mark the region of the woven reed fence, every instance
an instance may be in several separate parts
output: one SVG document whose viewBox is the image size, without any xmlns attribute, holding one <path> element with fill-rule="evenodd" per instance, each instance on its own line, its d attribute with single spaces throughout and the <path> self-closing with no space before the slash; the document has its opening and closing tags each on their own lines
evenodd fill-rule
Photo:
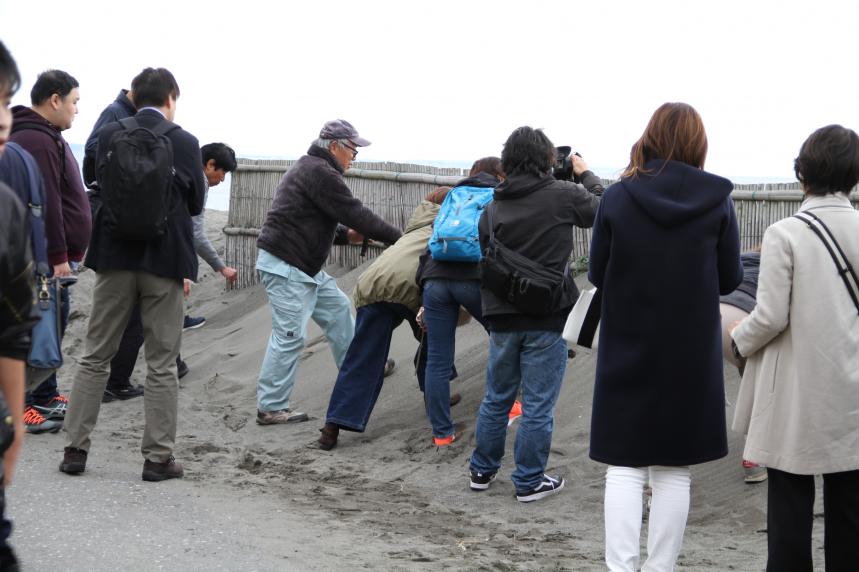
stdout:
<svg viewBox="0 0 859 572">
<path fill-rule="evenodd" d="M 255 265 L 257 255 L 256 240 L 272 202 L 275 190 L 284 174 L 295 160 L 259 160 L 239 159 L 237 171 L 232 174 L 228 223 L 224 230 L 226 237 L 226 263 L 238 270 L 237 289 L 258 283 Z M 345 175 L 344 180 L 353 193 L 366 206 L 393 225 L 403 228 L 415 207 L 430 191 L 439 186 L 453 186 L 467 174 L 465 170 L 410 164 L 357 162 Z M 760 243 L 765 229 L 773 223 L 794 213 L 801 202 L 802 193 L 798 183 L 778 184 L 737 184 L 732 194 L 739 222 L 742 249 L 748 249 Z M 371 246 L 364 257 L 360 257 L 360 246 L 333 246 L 328 264 L 338 264 L 350 269 L 376 257 L 382 248 Z M 590 241 L 590 230 L 575 228 L 572 259 L 579 262 L 587 258 Z M 850 195 L 855 206 L 859 202 L 859 195 L 856 190 Z M 606 186 L 614 181 L 603 179 Z"/>
</svg>

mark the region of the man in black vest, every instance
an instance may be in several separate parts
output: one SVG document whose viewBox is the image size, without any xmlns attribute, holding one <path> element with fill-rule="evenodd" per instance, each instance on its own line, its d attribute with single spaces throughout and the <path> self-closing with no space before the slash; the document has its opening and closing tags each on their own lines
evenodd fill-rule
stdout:
<svg viewBox="0 0 859 572">
<path fill-rule="evenodd" d="M 156 481 L 183 476 L 183 468 L 172 456 L 176 433 L 178 380 L 175 360 L 179 351 L 183 319 L 183 278 L 197 276 L 197 259 L 193 243 L 191 216 L 199 214 L 203 209 L 205 187 L 197 138 L 176 126 L 166 133 L 172 147 L 174 173 L 169 191 L 167 217 L 163 235 L 143 240 L 118 239 L 121 230 L 104 225 L 108 195 L 122 195 L 111 191 L 106 184 L 112 137 L 125 128 L 121 123 L 111 123 L 100 130 L 97 148 L 96 173 L 105 203 L 96 215 L 95 228 L 85 264 L 96 272 L 92 310 L 88 326 L 85 354 L 74 379 L 65 429 L 69 435 L 60 471 L 72 474 L 84 472 L 90 445 L 90 434 L 96 423 L 100 404 L 109 374 L 108 366 L 116 351 L 134 305 L 139 302 L 146 343 L 147 376 L 145 383 L 145 425 L 141 448 L 144 457 L 143 480 Z M 134 79 L 131 86 L 138 112 L 134 119 L 140 127 L 155 131 L 174 118 L 179 88 L 173 75 L 166 69 L 147 68 Z"/>
</svg>

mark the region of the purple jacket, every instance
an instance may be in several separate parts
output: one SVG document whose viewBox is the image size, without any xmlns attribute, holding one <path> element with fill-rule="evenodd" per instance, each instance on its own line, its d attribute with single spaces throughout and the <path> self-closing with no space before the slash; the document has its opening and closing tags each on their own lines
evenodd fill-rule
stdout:
<svg viewBox="0 0 859 572">
<path fill-rule="evenodd" d="M 92 225 L 90 206 L 82 183 L 79 166 L 68 144 L 63 138 L 59 130 L 39 114 L 26 106 L 15 106 L 12 110 L 14 119 L 11 140 L 19 144 L 35 158 L 43 177 L 46 197 L 45 218 L 48 258 L 51 265 L 82 260 L 89 243 Z M 25 122 L 42 124 L 56 134 L 55 136 L 39 129 L 24 127 Z M 65 166 L 61 168 L 58 140 L 65 149 Z"/>
</svg>

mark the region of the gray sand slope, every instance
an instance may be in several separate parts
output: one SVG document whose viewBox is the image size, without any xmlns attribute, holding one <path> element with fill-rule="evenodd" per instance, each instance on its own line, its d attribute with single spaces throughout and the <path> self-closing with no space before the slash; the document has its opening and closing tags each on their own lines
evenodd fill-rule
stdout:
<svg viewBox="0 0 859 572">
<path fill-rule="evenodd" d="M 201 262 L 201 278 L 190 299 L 190 314 L 207 316 L 205 327 L 184 334 L 182 352 L 192 371 L 181 383 L 176 457 L 187 467 L 185 480 L 154 484 L 140 482 L 139 441 L 143 424 L 142 399 L 103 405 L 86 475 L 73 479 L 57 472 L 64 435 L 29 436 L 15 485 L 9 490 L 10 512 L 16 524 L 13 540 L 28 568 L 55 566 L 68 570 L 152 570 L 181 567 L 188 570 L 325 570 L 363 568 L 393 570 L 603 570 L 602 498 L 604 467 L 587 459 L 595 355 L 582 351 L 569 363 L 557 408 L 550 468 L 565 475 L 569 484 L 559 496 L 529 505 L 516 503 L 510 478 L 515 423 L 509 432 L 508 453 L 498 480 L 487 493 L 468 491 L 468 460 L 474 438 L 474 422 L 482 395 L 487 355 L 487 335 L 475 322 L 458 329 L 457 366 L 461 376 L 452 385 L 464 398 L 453 410 L 455 420 L 468 423 L 464 441 L 447 448 L 434 448 L 411 361 L 416 344 L 407 325 L 396 330 L 390 354 L 400 365 L 387 380 L 365 434 L 343 432 L 338 447 L 327 453 L 314 448 L 337 372 L 319 328 L 311 325 L 292 404 L 312 416 L 310 423 L 262 428 L 255 423 L 256 378 L 270 331 L 270 317 L 264 292 L 260 288 L 224 293 L 223 280 Z M 763 570 L 765 558 L 765 486 L 744 485 L 740 465 L 742 439 L 732 434 L 728 458 L 693 468 L 693 507 L 678 568 L 689 570 Z M 61 374 L 61 388 L 68 390 L 82 346 L 93 274 L 85 271 L 73 294 L 74 315 L 65 343 L 72 358 Z M 218 231 L 226 222 L 225 213 L 208 210 L 208 228 L 217 247 L 223 243 Z M 344 291 L 351 292 L 361 267 L 337 279 Z M 727 369 L 728 396 L 736 395 L 738 377 Z M 134 380 L 142 384 L 145 369 L 140 358 Z"/>
</svg>

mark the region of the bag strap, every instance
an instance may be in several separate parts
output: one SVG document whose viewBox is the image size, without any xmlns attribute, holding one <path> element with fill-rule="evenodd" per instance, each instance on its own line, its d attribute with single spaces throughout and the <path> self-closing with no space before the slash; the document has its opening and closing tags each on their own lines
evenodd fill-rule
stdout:
<svg viewBox="0 0 859 572">
<path fill-rule="evenodd" d="M 30 212 L 31 232 L 31 239 L 33 250 L 33 256 L 36 263 L 36 271 L 38 275 L 48 276 L 51 269 L 47 258 L 45 228 L 43 215 L 44 211 L 44 201 L 41 193 L 40 174 L 34 160 L 26 156 L 21 148 L 17 144 L 11 143 L 6 147 L 18 155 L 27 172 L 29 192 L 28 208 Z"/>
<path fill-rule="evenodd" d="M 850 262 L 829 228 L 819 217 L 812 213 L 805 211 L 792 216 L 802 221 L 818 236 L 825 246 L 836 266 L 838 273 L 841 277 L 856 308 L 859 314 L 859 295 L 856 290 L 859 289 L 859 279 Z M 853 285 L 847 275 L 849 273 L 853 280 Z M 829 241 L 824 235 L 824 231 L 828 235 Z"/>
<path fill-rule="evenodd" d="M 126 118 L 122 118 L 119 122 L 123 129 L 128 130 L 132 130 L 139 127 L 139 123 L 137 121 L 134 117 L 130 117 Z"/>
<path fill-rule="evenodd" d="M 19 122 L 13 122 L 13 126 L 12 133 L 16 133 L 28 129 L 41 132 L 50 136 L 58 146 L 58 150 L 60 161 L 59 179 L 58 183 L 61 188 L 63 181 L 66 177 L 65 171 L 66 165 L 65 143 L 58 131 L 43 123 L 35 121 L 23 121 Z"/>
</svg>

